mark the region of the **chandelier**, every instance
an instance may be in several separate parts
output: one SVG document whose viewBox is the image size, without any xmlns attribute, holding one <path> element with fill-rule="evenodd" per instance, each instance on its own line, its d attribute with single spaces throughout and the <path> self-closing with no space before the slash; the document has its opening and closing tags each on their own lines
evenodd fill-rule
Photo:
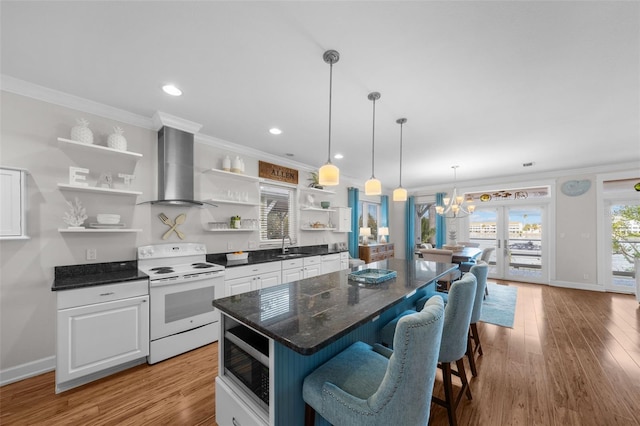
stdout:
<svg viewBox="0 0 640 426">
<path fill-rule="evenodd" d="M 454 173 L 454 186 L 450 197 L 444 197 L 443 200 L 444 206 L 436 206 L 436 213 L 445 217 L 450 211 L 453 217 L 464 217 L 467 215 L 472 214 L 475 210 L 475 205 L 473 205 L 473 199 L 469 196 L 466 200 L 463 195 L 458 195 L 456 184 L 457 177 L 456 170 L 459 166 L 457 165 L 452 166 Z"/>
</svg>

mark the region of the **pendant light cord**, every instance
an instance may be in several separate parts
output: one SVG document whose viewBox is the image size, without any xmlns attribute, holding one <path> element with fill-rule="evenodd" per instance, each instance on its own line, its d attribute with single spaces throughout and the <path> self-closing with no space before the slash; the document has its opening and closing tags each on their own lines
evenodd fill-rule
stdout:
<svg viewBox="0 0 640 426">
<path fill-rule="evenodd" d="M 403 142 L 403 126 L 404 122 L 402 120 L 400 123 L 400 160 L 399 181 L 399 187 L 402 188 L 402 162 Z"/>
<path fill-rule="evenodd" d="M 333 62 L 331 62 L 330 65 L 330 76 L 329 99 L 329 111 L 328 142 L 328 163 L 331 163 L 331 134 L 332 112 L 332 74 Z"/>
<path fill-rule="evenodd" d="M 375 106 L 376 100 L 374 96 L 373 101 L 373 113 L 372 144 L 372 178 L 375 178 L 374 168 L 375 150 Z"/>
</svg>

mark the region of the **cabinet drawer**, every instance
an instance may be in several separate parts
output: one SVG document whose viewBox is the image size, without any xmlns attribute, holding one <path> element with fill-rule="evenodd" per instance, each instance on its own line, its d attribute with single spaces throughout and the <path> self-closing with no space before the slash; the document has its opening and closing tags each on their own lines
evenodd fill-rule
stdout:
<svg viewBox="0 0 640 426">
<path fill-rule="evenodd" d="M 349 259 L 349 252 L 341 252 L 340 255 L 340 260 L 344 261 L 344 260 L 348 261 Z"/>
<path fill-rule="evenodd" d="M 149 288 L 148 279 L 133 281 L 114 284 L 101 285 L 70 290 L 58 291 L 57 296 L 58 309 L 65 309 L 80 306 L 146 295 L 149 295 Z"/>
<path fill-rule="evenodd" d="M 216 382 L 215 400 L 216 406 L 216 422 L 218 425 L 241 426 L 267 426 L 267 421 L 261 418 L 248 404 L 248 397 L 239 395 L 218 376 Z"/>
<path fill-rule="evenodd" d="M 298 259 L 293 259 L 282 261 L 282 268 L 283 270 L 297 268 L 301 268 L 303 265 L 303 258 L 296 258 Z"/>
<path fill-rule="evenodd" d="M 390 243 L 392 244 L 388 244 L 385 246 L 385 250 L 387 251 L 389 251 L 393 252 L 394 250 L 394 244 Z"/>
<path fill-rule="evenodd" d="M 253 265 L 242 266 L 236 267 L 226 268 L 225 273 L 225 279 L 227 280 L 271 272 L 281 271 L 282 266 L 282 261 L 275 261 L 273 262 L 264 263 Z"/>
<path fill-rule="evenodd" d="M 303 258 L 303 262 L 304 266 L 317 265 L 321 264 L 322 260 L 322 257 L 320 256 L 313 256 L 311 257 L 307 257 Z"/>
<path fill-rule="evenodd" d="M 374 253 L 376 254 L 372 254 L 370 258 L 370 262 L 374 262 L 383 260 L 387 258 L 385 254 L 386 253 Z"/>
</svg>

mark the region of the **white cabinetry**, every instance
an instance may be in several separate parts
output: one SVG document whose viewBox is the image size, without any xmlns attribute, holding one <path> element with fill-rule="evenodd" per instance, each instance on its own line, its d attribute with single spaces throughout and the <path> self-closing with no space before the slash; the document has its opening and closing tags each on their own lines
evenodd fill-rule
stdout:
<svg viewBox="0 0 640 426">
<path fill-rule="evenodd" d="M 325 274 L 339 271 L 341 269 L 340 254 L 338 253 L 332 253 L 334 254 L 323 255 L 322 258 L 322 271 L 321 269 L 322 274 Z"/>
<path fill-rule="evenodd" d="M 334 222 L 335 232 L 352 232 L 351 225 L 351 208 L 347 207 L 335 207 L 336 212 L 334 216 L 335 216 Z"/>
<path fill-rule="evenodd" d="M 287 283 L 300 280 L 304 278 L 304 266 L 302 257 L 301 258 L 293 259 L 282 261 L 282 282 Z"/>
<path fill-rule="evenodd" d="M 267 426 L 269 422 L 265 419 L 266 415 L 260 408 L 254 406 L 241 389 L 233 389 L 234 385 L 227 382 L 219 376 L 215 379 L 216 385 L 215 395 L 216 411 L 216 422 L 218 425 L 245 426 Z"/>
<path fill-rule="evenodd" d="M 349 252 L 341 252 L 340 255 L 340 266 L 341 270 L 349 269 Z"/>
<path fill-rule="evenodd" d="M 26 170 L 9 168 L 0 168 L 0 239 L 27 239 L 26 230 Z"/>
<path fill-rule="evenodd" d="M 282 282 L 281 265 L 281 261 L 276 261 L 260 264 L 227 268 L 225 272 L 225 295 L 226 297 L 277 285 Z"/>
<path fill-rule="evenodd" d="M 72 290 L 57 291 L 57 342 L 56 365 L 56 393 L 78 386 L 132 366 L 146 362 L 146 357 L 149 353 L 149 311 L 148 280 L 89 287 Z"/>
<path fill-rule="evenodd" d="M 303 258 L 303 278 L 308 278 L 317 276 L 322 274 L 322 256 L 312 256 Z"/>
</svg>

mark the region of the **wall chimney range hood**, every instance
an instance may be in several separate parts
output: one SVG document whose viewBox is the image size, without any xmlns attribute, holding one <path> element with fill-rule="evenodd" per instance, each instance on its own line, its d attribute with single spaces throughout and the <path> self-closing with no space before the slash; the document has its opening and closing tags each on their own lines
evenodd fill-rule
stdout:
<svg viewBox="0 0 640 426">
<path fill-rule="evenodd" d="M 158 191 L 156 200 L 145 202 L 155 205 L 193 206 L 217 206 L 208 202 L 195 200 L 194 193 L 194 134 L 199 131 L 201 125 L 172 116 L 158 111 L 154 115 L 153 119 L 158 129 L 158 147 L 157 176 Z"/>
</svg>

